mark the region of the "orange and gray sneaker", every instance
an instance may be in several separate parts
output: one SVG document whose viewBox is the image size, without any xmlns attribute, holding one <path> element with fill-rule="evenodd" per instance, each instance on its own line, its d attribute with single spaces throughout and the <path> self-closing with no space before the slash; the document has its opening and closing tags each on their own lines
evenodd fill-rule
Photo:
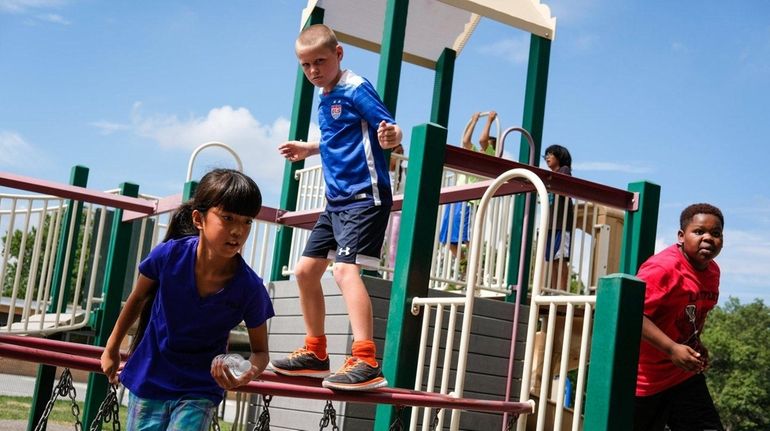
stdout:
<svg viewBox="0 0 770 431">
<path fill-rule="evenodd" d="M 331 389 L 359 391 L 369 390 L 387 386 L 387 382 L 382 373 L 380 366 L 372 366 L 360 359 L 355 357 L 348 357 L 344 365 L 335 373 L 324 379 L 322 383 L 323 387 Z"/>
<path fill-rule="evenodd" d="M 315 353 L 303 347 L 296 350 L 285 358 L 271 361 L 269 365 L 276 374 L 291 376 L 299 376 L 323 378 L 330 375 L 330 365 L 328 356 L 322 360 L 317 357 Z"/>
</svg>

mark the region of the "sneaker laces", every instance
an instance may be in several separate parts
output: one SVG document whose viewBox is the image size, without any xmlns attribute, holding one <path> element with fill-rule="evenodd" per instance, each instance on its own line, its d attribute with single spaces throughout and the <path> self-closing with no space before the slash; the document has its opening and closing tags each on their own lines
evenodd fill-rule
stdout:
<svg viewBox="0 0 770 431">
<path fill-rule="evenodd" d="M 289 354 L 289 358 L 294 358 L 307 354 L 312 354 L 317 357 L 313 352 L 309 350 L 305 347 L 301 347 Z"/>
<path fill-rule="evenodd" d="M 345 374 L 347 373 L 357 365 L 360 360 L 360 359 L 357 358 L 352 356 L 351 357 L 347 357 L 344 364 L 340 367 L 336 373 L 337 374 Z"/>
</svg>

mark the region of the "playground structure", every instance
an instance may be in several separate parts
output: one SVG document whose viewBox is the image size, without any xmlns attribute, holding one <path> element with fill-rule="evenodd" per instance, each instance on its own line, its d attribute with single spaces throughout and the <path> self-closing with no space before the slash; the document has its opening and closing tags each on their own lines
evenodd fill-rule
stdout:
<svg viewBox="0 0 770 431">
<path fill-rule="evenodd" d="M 515 348 L 519 318 L 512 316 L 506 383 L 502 385 L 503 404 L 518 392 L 520 401 L 538 408 L 529 423 L 537 429 L 561 429 L 567 370 L 578 369 L 574 419 L 564 429 L 608 429 L 628 419 L 629 363 L 634 364 L 633 349 L 641 312 L 631 306 L 639 295 L 638 282 L 620 275 L 595 283 L 603 275 L 616 271 L 631 274 L 652 251 L 657 207 L 657 187 L 646 183 L 632 184 L 628 192 L 535 168 L 532 156 L 539 153 L 550 41 L 555 23 L 548 27 L 513 17 L 514 11 L 547 12 L 537 1 L 423 1 L 382 3 L 384 29 L 373 43 L 343 24 L 352 21 L 336 15 L 337 7 L 356 14 L 358 2 L 309 2 L 302 23 L 325 22 L 333 27 L 344 42 L 382 49 L 379 92 L 394 113 L 401 57 L 437 70 L 431 122 L 413 129 L 409 172 L 392 210 L 403 212 L 395 265 L 379 268 L 391 282 L 382 349 L 386 376 L 397 388 L 414 388 L 427 398 L 463 397 L 475 297 L 482 290 L 512 303 L 529 303 L 525 350 Z M 2 267 L 3 291 L 0 303 L 8 317 L 0 332 L 44 336 L 91 328 L 95 345 L 103 345 L 124 299 L 136 276 L 136 263 L 163 235 L 167 214 L 187 196 L 193 184 L 186 183 L 182 194 L 163 198 L 138 194 L 138 186 L 124 183 L 118 193 L 86 190 L 87 169 L 75 167 L 69 186 L 2 173 L 0 185 L 43 195 L 5 195 L 0 206 L 0 231 L 5 232 Z M 479 18 L 479 13 L 533 33 L 523 129 L 531 131 L 531 140 L 523 136 L 519 163 L 448 146 L 446 128 L 454 60 Z M 314 169 L 297 163 L 287 164 L 280 209 L 264 208 L 243 251 L 245 260 L 260 274 L 269 274 L 276 283 L 290 276 L 295 254 L 303 248 L 303 229 L 310 228 L 323 205 L 323 185 Z M 547 291 L 547 278 L 568 276 L 543 269 L 543 241 L 535 237 L 533 220 L 539 215 L 539 232 L 546 232 L 547 206 L 539 206 L 548 191 L 575 199 L 577 209 L 573 228 L 590 235 L 588 272 L 577 294 Z M 412 18 L 425 8 L 459 8 L 465 17 L 454 26 L 469 33 L 449 39 L 460 45 L 443 45 L 436 56 L 420 55 L 408 49 Z M 473 214 L 474 225 L 466 272 L 435 245 L 437 224 L 448 203 L 481 199 Z M 374 429 L 385 429 L 397 419 L 428 429 L 436 416 L 439 429 L 460 427 L 459 411 L 444 415 L 449 405 L 400 400 L 389 404 L 415 406 L 409 418 L 399 409 L 379 406 Z M 306 139 L 312 101 L 312 88 L 299 71 L 290 139 Z M 105 378 L 92 373 L 83 421 L 89 424 L 106 392 Z M 35 412 L 48 396 L 53 379 L 52 366 L 40 367 Z M 445 299 L 430 298 L 429 287 L 463 286 L 464 296 Z M 622 243 L 618 226 L 599 222 L 599 217 L 625 212 Z M 460 172 L 477 176 L 483 181 L 463 186 L 452 185 L 450 178 Z M 513 169 L 526 178 L 487 181 Z M 548 400 L 553 398 L 552 421 L 546 426 Z M 590 352 L 600 348 L 602 354 L 590 356 L 591 374 L 585 374 Z M 339 394 L 325 392 L 318 395 L 340 400 Z M 254 382 L 256 392 L 266 393 L 266 387 Z M 514 409 L 499 407 L 494 411 L 514 413 Z M 557 375 L 555 396 L 551 396 L 552 382 Z M 528 427 L 522 416 L 517 429 Z M 365 24 L 367 33 L 378 27 Z M 518 10 L 502 3 L 520 5 Z M 498 423 L 505 428 L 507 416 Z M 303 394 L 298 388 L 290 396 Z"/>
</svg>

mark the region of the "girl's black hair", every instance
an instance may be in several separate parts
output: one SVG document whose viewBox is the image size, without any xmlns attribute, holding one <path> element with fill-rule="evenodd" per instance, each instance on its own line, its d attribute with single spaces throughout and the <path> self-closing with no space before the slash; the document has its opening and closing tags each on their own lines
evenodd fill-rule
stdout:
<svg viewBox="0 0 770 431">
<path fill-rule="evenodd" d="M 700 214 L 708 214 L 713 215 L 719 219 L 723 229 L 724 227 L 724 218 L 720 209 L 708 203 L 698 203 L 687 206 L 682 212 L 680 216 L 680 228 L 683 232 L 691 222 L 695 215 Z"/>
<path fill-rule="evenodd" d="M 261 208 L 262 202 L 261 192 L 255 182 L 248 176 L 238 171 L 230 169 L 214 169 L 203 176 L 196 189 L 192 198 L 178 207 L 171 216 L 163 242 L 188 236 L 198 235 L 199 231 L 193 222 L 192 214 L 194 209 L 204 214 L 211 208 L 221 207 L 226 211 L 249 217 L 256 217 Z M 135 350 L 141 340 L 148 324 L 157 292 L 157 288 L 148 297 L 141 311 L 136 332 L 129 349 L 129 354 Z"/>
<path fill-rule="evenodd" d="M 570 153 L 567 148 L 560 145 L 551 145 L 546 148 L 544 154 L 553 154 L 559 161 L 559 166 L 567 166 L 571 168 L 571 164 L 572 160 Z"/>
</svg>

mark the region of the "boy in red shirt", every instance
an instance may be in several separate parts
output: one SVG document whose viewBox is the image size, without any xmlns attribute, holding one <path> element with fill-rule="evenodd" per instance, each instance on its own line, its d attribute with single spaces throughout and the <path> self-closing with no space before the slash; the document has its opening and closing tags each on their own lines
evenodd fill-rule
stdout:
<svg viewBox="0 0 770 431">
<path fill-rule="evenodd" d="M 713 260 L 722 250 L 724 218 L 720 210 L 712 205 L 702 203 L 688 206 L 681 212 L 677 243 L 648 259 L 639 269 L 637 277 L 646 282 L 646 289 L 636 393 L 634 430 L 664 430 L 666 425 L 672 430 L 723 430 L 722 425 L 702 373 L 708 368 L 708 352 L 700 340 L 707 314 L 718 302 L 720 269 Z"/>
</svg>

